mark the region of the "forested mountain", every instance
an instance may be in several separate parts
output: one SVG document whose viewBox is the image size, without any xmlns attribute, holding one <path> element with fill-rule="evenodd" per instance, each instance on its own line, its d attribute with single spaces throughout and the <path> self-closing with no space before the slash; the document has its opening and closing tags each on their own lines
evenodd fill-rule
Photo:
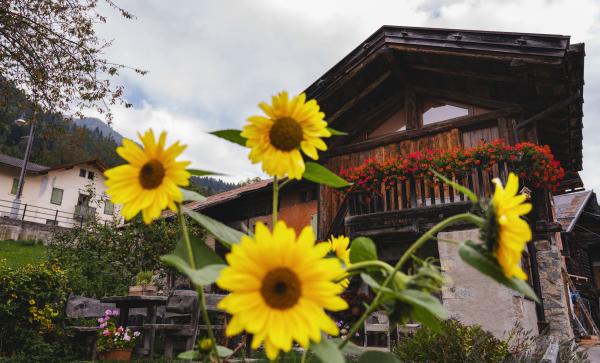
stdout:
<svg viewBox="0 0 600 363">
<path fill-rule="evenodd" d="M 234 183 L 228 183 L 212 177 L 202 177 L 192 176 L 190 182 L 200 188 L 195 188 L 198 192 L 204 195 L 211 195 L 216 194 L 236 188 L 241 185 Z"/>
<path fill-rule="evenodd" d="M 105 136 L 99 127 L 91 129 L 76 126 L 73 122 L 66 120 L 59 114 L 43 113 L 38 113 L 33 145 L 30 160 L 43 165 L 54 166 L 74 162 L 98 158 L 108 166 L 113 166 L 122 162 L 115 151 L 117 144 L 113 139 L 112 134 Z M 6 82 L 0 79 L 0 153 L 20 158 L 24 156 L 29 130 L 29 125 L 21 126 L 14 122 L 18 117 L 30 121 L 33 108 L 17 90 Z"/>
</svg>

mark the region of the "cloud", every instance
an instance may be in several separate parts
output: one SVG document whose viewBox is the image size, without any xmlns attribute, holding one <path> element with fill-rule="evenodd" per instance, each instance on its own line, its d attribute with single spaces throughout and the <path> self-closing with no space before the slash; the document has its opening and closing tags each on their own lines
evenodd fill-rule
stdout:
<svg viewBox="0 0 600 363">
<path fill-rule="evenodd" d="M 560 34 L 572 35 L 572 42 L 586 42 L 587 53 L 586 64 L 584 155 L 584 180 L 587 186 L 600 189 L 600 128 L 595 121 L 600 115 L 596 94 L 600 91 L 600 75 L 596 70 L 600 64 L 600 3 L 590 0 L 416 0 L 367 2 L 356 0 L 339 1 L 307 0 L 301 2 L 273 0 L 253 1 L 181 1 L 175 7 L 171 1 L 140 0 L 123 3 L 138 19 L 133 21 L 120 19 L 108 8 L 105 13 L 114 15 L 107 24 L 100 27 L 100 35 L 114 39 L 113 46 L 107 50 L 107 56 L 116 61 L 148 69 L 150 73 L 144 77 L 125 73 L 121 78 L 128 90 L 126 94 L 136 105 L 134 110 L 116 110 L 114 124 L 116 129 L 131 137 L 134 131 L 153 126 L 163 128 L 191 145 L 187 155 L 200 167 L 227 168 L 227 172 L 242 176 L 259 173 L 258 168 L 249 167 L 237 146 L 225 144 L 201 132 L 222 128 L 241 127 L 246 117 L 259 111 L 256 104 L 283 89 L 295 92 L 303 90 L 376 30 L 384 24 Z"/>
</svg>

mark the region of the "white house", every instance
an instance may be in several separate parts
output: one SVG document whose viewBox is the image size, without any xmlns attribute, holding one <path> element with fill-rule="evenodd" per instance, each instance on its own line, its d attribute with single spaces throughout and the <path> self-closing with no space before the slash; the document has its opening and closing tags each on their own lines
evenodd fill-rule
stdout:
<svg viewBox="0 0 600 363">
<path fill-rule="evenodd" d="M 116 218 L 120 221 L 119 207 L 112 204 L 105 192 L 106 188 L 104 184 L 105 178 L 103 173 L 106 168 L 99 160 L 91 160 L 51 167 L 41 165 L 33 163 L 28 163 L 20 204 L 15 202 L 19 175 L 23 163 L 20 159 L 0 154 L 0 217 L 21 219 L 26 221 L 70 227 L 78 225 L 94 213 L 99 220 L 110 221 Z"/>
</svg>

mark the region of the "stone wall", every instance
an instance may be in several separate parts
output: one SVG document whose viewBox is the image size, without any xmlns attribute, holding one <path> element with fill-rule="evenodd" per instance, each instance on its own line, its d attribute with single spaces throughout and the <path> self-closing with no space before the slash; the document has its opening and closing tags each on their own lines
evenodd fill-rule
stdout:
<svg viewBox="0 0 600 363">
<path fill-rule="evenodd" d="M 458 254 L 458 247 L 448 243 L 438 242 L 441 267 L 447 277 L 451 279 L 450 285 L 442 290 L 442 300 L 451 317 L 456 319 L 467 325 L 479 325 L 499 338 L 506 338 L 506 333 L 512 329 L 515 323 L 519 322 L 524 329 L 531 330 L 533 334 L 538 334 L 537 321 L 534 302 L 529 300 L 483 275 L 462 261 Z M 438 237 L 458 241 L 470 240 L 479 241 L 479 231 L 475 229 L 440 233 Z"/>
<path fill-rule="evenodd" d="M 11 218 L 0 218 L 0 240 L 40 240 L 46 243 L 50 240 L 54 232 L 58 230 L 64 230 L 67 228 L 49 225 L 26 221 L 10 219 Z"/>
<path fill-rule="evenodd" d="M 551 240 L 538 240 L 535 243 L 539 273 L 540 284 L 542 292 L 542 298 L 544 310 L 545 320 L 547 324 L 548 334 L 556 337 L 562 340 L 573 338 L 573 331 L 570 320 L 568 303 L 566 299 L 565 286 L 562 273 L 562 265 L 561 256 L 555 242 Z"/>
</svg>

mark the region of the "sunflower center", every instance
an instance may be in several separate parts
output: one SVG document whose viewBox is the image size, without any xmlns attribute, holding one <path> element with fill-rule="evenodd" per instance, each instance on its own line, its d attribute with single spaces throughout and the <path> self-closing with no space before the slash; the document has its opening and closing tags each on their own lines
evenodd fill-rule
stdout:
<svg viewBox="0 0 600 363">
<path fill-rule="evenodd" d="M 271 144 L 276 148 L 283 151 L 290 151 L 299 148 L 303 138 L 303 131 L 301 125 L 295 120 L 288 117 L 284 117 L 276 120 L 270 130 L 269 135 Z"/>
<path fill-rule="evenodd" d="M 161 162 L 154 159 L 149 161 L 143 165 L 140 171 L 139 178 L 140 183 L 144 189 L 154 189 L 161 185 L 163 179 L 165 175 L 165 170 Z"/>
<path fill-rule="evenodd" d="M 301 284 L 296 274 L 288 268 L 283 267 L 274 269 L 268 272 L 263 279 L 260 291 L 265 301 L 271 308 L 283 310 L 293 307 L 298 301 L 301 295 Z"/>
</svg>

